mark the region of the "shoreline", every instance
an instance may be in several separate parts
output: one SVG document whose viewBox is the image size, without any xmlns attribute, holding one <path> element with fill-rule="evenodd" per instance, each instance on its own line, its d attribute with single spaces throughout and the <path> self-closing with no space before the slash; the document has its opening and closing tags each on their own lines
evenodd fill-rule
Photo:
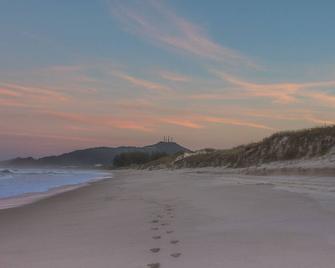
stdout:
<svg viewBox="0 0 335 268">
<path fill-rule="evenodd" d="M 299 177 L 303 178 L 308 177 L 327 177 L 335 175 L 335 167 L 329 167 L 321 168 L 323 167 L 314 168 L 298 167 L 290 166 L 274 167 L 270 165 L 262 165 L 257 167 L 257 166 L 242 168 L 211 167 L 187 168 L 182 168 L 172 169 L 168 168 L 152 169 L 116 169 L 111 171 L 116 172 L 160 172 L 174 172 L 178 173 L 182 172 L 191 173 L 193 172 L 201 174 L 212 174 L 226 176 L 230 175 L 241 176 L 259 177 L 260 179 L 263 177 L 270 177 L 274 178 L 280 176 L 295 177 Z M 76 190 L 80 188 L 86 187 L 98 182 L 111 179 L 112 177 L 109 176 L 103 177 L 94 178 L 88 181 L 76 184 L 65 185 L 51 188 L 44 192 L 32 192 L 10 197 L 0 198 L 0 211 L 3 210 L 19 207 L 27 205 L 64 193 Z"/>
<path fill-rule="evenodd" d="M 124 268 L 135 267 L 157 267 L 153 265 L 159 263 L 158 267 L 193 268 L 209 267 L 214 268 L 230 267 L 267 268 L 297 267 L 312 268 L 332 268 L 335 261 L 335 236 L 334 232 L 335 218 L 335 193 L 330 191 L 331 199 L 327 199 L 325 204 L 321 204 L 318 196 L 312 197 L 308 194 L 279 189 L 271 183 L 276 182 L 278 177 L 261 177 L 222 173 L 214 169 L 184 170 L 149 171 L 125 170 L 113 172 L 113 179 L 105 179 L 74 190 L 55 195 L 29 205 L 0 211 L 0 267 L 13 268 L 39 268 L 52 267 L 95 268 L 116 267 Z M 315 178 L 297 178 L 296 182 L 289 177 L 283 177 L 278 186 L 306 186 L 335 186 L 333 179 Z"/>
<path fill-rule="evenodd" d="M 65 185 L 57 187 L 53 187 L 43 192 L 32 192 L 19 195 L 10 197 L 0 198 L 0 211 L 24 206 L 49 198 L 56 195 L 75 190 L 80 188 L 89 186 L 95 183 L 113 178 L 111 177 L 104 177 L 102 178 L 94 178 L 88 181 L 76 184 Z"/>
<path fill-rule="evenodd" d="M 185 168 L 169 169 L 171 168 L 149 169 L 116 169 L 111 171 L 116 172 L 160 172 L 158 171 L 167 172 L 193 172 L 201 174 L 213 174 L 225 176 L 229 175 L 257 177 L 261 178 L 264 177 L 270 177 L 274 178 L 279 176 L 296 177 L 327 177 L 335 175 L 335 167 L 309 167 L 311 168 L 297 166 L 273 166 L 270 164 L 241 168 L 211 167 Z M 32 192 L 10 197 L 0 198 L 0 211 L 3 210 L 19 207 L 31 204 L 63 193 L 73 191 L 80 188 L 89 186 L 95 183 L 113 178 L 108 176 L 106 177 L 102 177 L 94 178 L 88 181 L 76 184 L 65 185 L 51 188 L 44 192 Z"/>
</svg>

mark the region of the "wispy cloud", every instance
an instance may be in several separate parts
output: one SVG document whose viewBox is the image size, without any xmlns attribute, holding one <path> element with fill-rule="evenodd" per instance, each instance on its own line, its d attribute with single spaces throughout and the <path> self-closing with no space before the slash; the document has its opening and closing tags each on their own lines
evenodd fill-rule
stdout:
<svg viewBox="0 0 335 268">
<path fill-rule="evenodd" d="M 220 117 L 215 117 L 207 116 L 202 118 L 204 121 L 212 123 L 220 123 L 229 125 L 233 125 L 246 127 L 262 129 L 270 130 L 274 130 L 274 128 L 261 124 L 254 123 L 242 120 L 237 119 L 233 119 Z"/>
<path fill-rule="evenodd" d="M 122 72 L 118 71 L 113 71 L 113 74 L 118 77 L 129 82 L 135 86 L 151 90 L 163 92 L 169 91 L 170 89 L 169 87 L 159 83 L 150 81 L 148 80 L 138 78 Z"/>
<path fill-rule="evenodd" d="M 161 118 L 160 121 L 162 121 L 162 122 L 174 125 L 181 126 L 186 128 L 197 129 L 199 129 L 205 127 L 196 122 L 188 119 L 175 118 L 171 117 L 166 117 L 168 118 Z"/>
<path fill-rule="evenodd" d="M 325 125 L 325 124 L 328 125 L 335 125 L 335 120 L 330 120 L 319 118 L 312 116 L 308 116 L 306 117 L 305 118 L 305 119 L 311 122 L 318 124 Z"/>
<path fill-rule="evenodd" d="M 205 59 L 230 65 L 242 65 L 255 67 L 256 65 L 251 59 L 232 49 L 223 46 L 214 41 L 207 35 L 203 29 L 184 18 L 178 15 L 170 8 L 161 1 L 148 0 L 136 1 L 128 1 L 110 0 L 111 8 L 113 16 L 119 19 L 126 27 L 130 31 L 145 38 L 154 43 L 199 57 Z"/>
<path fill-rule="evenodd" d="M 175 82 L 186 82 L 191 80 L 190 76 L 189 78 L 188 76 L 173 72 L 164 70 L 160 71 L 159 72 L 160 77 L 166 80 L 172 81 Z"/>
<path fill-rule="evenodd" d="M 268 97 L 273 99 L 277 102 L 284 103 L 296 102 L 296 98 L 295 94 L 298 90 L 302 88 L 302 85 L 296 84 L 287 83 L 271 84 L 263 84 L 248 82 L 223 72 L 213 71 L 215 74 L 226 82 L 243 89 L 249 93 L 249 95 L 260 97 Z"/>
<path fill-rule="evenodd" d="M 68 96 L 60 92 L 54 91 L 56 90 L 51 90 L 46 88 L 42 88 L 33 86 L 27 86 L 14 83 L 12 83 L 0 82 L 0 85 L 2 90 L 6 90 L 8 95 L 9 91 L 13 96 L 21 96 L 25 95 L 28 96 L 32 96 L 44 98 L 52 98 L 59 101 L 64 101 L 68 100 Z"/>
<path fill-rule="evenodd" d="M 99 140 L 90 138 L 78 137 L 69 136 L 61 135 L 44 134 L 28 132 L 19 132 L 21 133 L 10 131 L 0 131 L 0 136 L 11 136 L 26 137 L 39 138 L 55 140 L 67 140 L 71 141 L 90 142 L 99 142 Z"/>
<path fill-rule="evenodd" d="M 217 100 L 215 101 L 221 100 L 219 101 L 228 100 L 239 100 L 243 99 L 250 98 L 250 95 L 245 92 L 238 92 L 236 88 L 235 90 L 229 89 L 231 90 L 225 90 L 225 92 L 223 93 L 217 93 L 213 92 L 203 93 L 191 94 L 187 96 L 189 99 L 203 101 L 208 101 Z"/>
<path fill-rule="evenodd" d="M 161 121 L 170 124 L 181 126 L 186 128 L 197 129 L 205 128 L 206 123 L 214 123 L 228 125 L 232 125 L 252 128 L 270 130 L 274 130 L 274 128 L 265 125 L 238 119 L 221 117 L 217 116 L 195 115 L 190 115 L 188 116 L 183 117 L 185 118 L 177 117 L 172 117 L 162 118 Z"/>
<path fill-rule="evenodd" d="M 125 118 L 118 117 L 112 116 L 104 116 L 84 115 L 75 113 L 65 112 L 43 111 L 40 113 L 42 114 L 55 119 L 59 119 L 68 122 L 77 123 L 87 125 L 103 126 L 121 129 L 129 129 L 147 132 L 151 132 L 153 130 L 151 126 L 149 126 L 150 122 L 146 123 L 144 120 L 138 121 Z"/>
<path fill-rule="evenodd" d="M 13 91 L 6 88 L 0 88 L 0 95 L 4 96 L 17 97 L 21 95 L 20 93 L 16 92 Z"/>
<path fill-rule="evenodd" d="M 334 117 L 332 113 L 320 113 L 306 109 L 286 109 L 284 110 L 280 107 L 275 109 L 273 108 L 264 110 L 259 108 L 254 110 L 253 109 L 241 110 L 243 113 L 248 115 L 248 117 L 258 117 L 267 119 L 271 119 L 273 121 L 282 121 L 286 122 L 291 121 L 305 121 L 310 123 L 319 124 L 335 124 L 335 121 L 331 119 Z"/>
<path fill-rule="evenodd" d="M 316 101 L 318 101 L 324 104 L 330 105 L 334 107 L 335 107 L 335 95 L 333 95 L 323 92 L 308 92 L 310 93 L 306 93 L 306 96 Z M 335 88 L 335 85 L 334 86 Z"/>
<path fill-rule="evenodd" d="M 250 96 L 263 97 L 273 98 L 275 102 L 282 103 L 290 103 L 298 101 L 298 97 L 309 97 L 317 100 L 324 101 L 333 102 L 335 101 L 335 97 L 324 93 L 316 92 L 301 92 L 304 90 L 309 90 L 317 88 L 326 88 L 335 87 L 335 81 L 323 81 L 313 82 L 291 83 L 263 83 L 265 84 L 251 82 L 240 79 L 224 72 L 216 71 L 214 69 L 213 73 L 224 81 L 232 85 L 245 90 Z"/>
<path fill-rule="evenodd" d="M 16 100 L 5 98 L 0 98 L 0 106 L 13 107 L 27 107 L 27 105 L 20 102 Z"/>
</svg>

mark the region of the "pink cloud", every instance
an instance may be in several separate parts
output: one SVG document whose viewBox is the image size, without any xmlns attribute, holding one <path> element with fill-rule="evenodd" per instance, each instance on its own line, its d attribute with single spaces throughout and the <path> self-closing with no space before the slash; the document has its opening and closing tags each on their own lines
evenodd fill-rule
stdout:
<svg viewBox="0 0 335 268">
<path fill-rule="evenodd" d="M 225 93 L 201 93 L 189 95 L 187 97 L 194 100 L 198 100 L 202 101 L 207 100 L 238 100 L 243 99 L 250 98 L 250 94 L 248 94 L 245 92 L 238 92 L 231 90 L 227 91 L 223 92 Z"/>
<path fill-rule="evenodd" d="M 262 84 L 245 81 L 233 76 L 223 72 L 217 71 L 213 71 L 216 75 L 225 81 L 233 85 L 243 89 L 251 96 L 262 97 L 266 97 L 274 99 L 277 103 L 289 103 L 296 102 L 299 96 L 307 96 L 324 101 L 326 100 L 325 95 L 321 93 L 309 93 L 303 90 L 314 88 L 327 88 L 335 86 L 335 81 L 306 82 L 304 83 L 266 83 Z"/>
<path fill-rule="evenodd" d="M 170 124 L 184 127 L 194 129 L 198 129 L 203 128 L 203 126 L 191 120 L 186 119 L 176 118 L 169 117 L 167 118 L 162 118 L 160 121 Z"/>
<path fill-rule="evenodd" d="M 85 142 L 98 142 L 98 140 L 96 139 L 89 138 L 77 137 L 61 135 L 54 135 L 45 133 L 45 134 L 36 133 L 28 132 L 23 132 L 17 133 L 19 132 L 4 131 L 0 131 L 0 135 L 5 136 L 3 135 L 24 137 L 43 138 L 49 139 L 64 140 L 76 141 Z"/>
<path fill-rule="evenodd" d="M 120 129 L 131 129 L 140 131 L 149 132 L 153 131 L 153 127 L 149 126 L 151 122 L 146 122 L 145 120 L 137 121 L 124 118 L 119 118 L 111 116 L 102 116 L 84 115 L 75 113 L 48 111 L 43 111 L 40 113 L 46 115 L 55 119 L 59 119 L 67 122 L 80 123 L 78 124 L 90 125 L 112 127 Z"/>
<path fill-rule="evenodd" d="M 207 116 L 194 114 L 194 115 L 185 116 L 184 118 L 178 117 L 171 117 L 161 118 L 161 121 L 167 123 L 184 127 L 194 129 L 200 129 L 205 127 L 204 124 L 207 123 L 216 123 L 228 125 L 233 125 L 254 128 L 270 130 L 274 130 L 274 128 L 265 125 L 237 119 L 220 117 L 214 116 Z"/>
<path fill-rule="evenodd" d="M 45 88 L 36 87 L 32 86 L 25 86 L 17 84 L 0 82 L 0 86 L 5 89 L 21 96 L 23 96 L 23 94 L 27 95 L 28 97 L 32 95 L 43 98 L 52 98 L 59 101 L 64 101 L 68 100 L 68 96 L 62 93 L 52 90 Z"/>
<path fill-rule="evenodd" d="M 335 120 L 331 120 L 323 119 L 312 116 L 306 116 L 305 119 L 311 122 L 322 125 L 335 125 Z"/>
<path fill-rule="evenodd" d="M 282 103 L 286 103 L 295 102 L 296 98 L 295 93 L 303 87 L 303 86 L 299 84 L 289 83 L 267 84 L 262 84 L 247 82 L 232 76 L 226 73 L 214 71 L 214 73 L 225 81 L 233 85 L 241 88 L 248 92 L 249 95 L 260 97 L 267 97 L 275 99 L 275 101 Z"/>
<path fill-rule="evenodd" d="M 305 95 L 313 100 L 320 102 L 324 104 L 331 105 L 334 107 L 335 107 L 335 95 L 328 94 L 323 92 L 310 92 Z"/>
<path fill-rule="evenodd" d="M 222 46 L 209 38 L 204 30 L 184 18 L 180 17 L 171 9 L 166 6 L 160 1 L 141 1 L 139 6 L 132 6 L 128 5 L 123 1 L 110 1 L 112 5 L 112 14 L 117 18 L 131 31 L 157 44 L 161 45 L 202 58 L 217 62 L 235 65 L 236 64 L 255 67 L 257 66 L 251 59 L 232 49 Z"/>
<path fill-rule="evenodd" d="M 173 72 L 163 70 L 159 72 L 159 74 L 163 79 L 176 82 L 186 82 L 191 80 L 191 78 L 184 75 L 183 75 Z"/>
<path fill-rule="evenodd" d="M 6 99 L 8 98 L 4 99 L 0 98 L 0 105 L 2 106 L 17 107 L 24 107 L 28 106 L 16 100 L 10 99 Z"/>
<path fill-rule="evenodd" d="M 154 82 L 138 78 L 135 77 L 128 74 L 123 73 L 118 71 L 114 71 L 113 74 L 120 78 L 129 82 L 135 86 L 147 89 L 156 91 L 165 92 L 170 90 L 170 88 L 166 86 L 159 83 Z"/>
<path fill-rule="evenodd" d="M 254 128 L 270 130 L 274 130 L 274 128 L 261 124 L 254 123 L 246 121 L 235 119 L 234 119 L 219 117 L 206 116 L 201 118 L 204 121 L 212 123 L 219 123 L 231 125 L 241 126 Z"/>
<path fill-rule="evenodd" d="M 6 88 L 0 88 L 0 95 L 6 96 L 13 97 L 21 96 L 21 94 L 17 92 L 10 90 Z"/>
</svg>

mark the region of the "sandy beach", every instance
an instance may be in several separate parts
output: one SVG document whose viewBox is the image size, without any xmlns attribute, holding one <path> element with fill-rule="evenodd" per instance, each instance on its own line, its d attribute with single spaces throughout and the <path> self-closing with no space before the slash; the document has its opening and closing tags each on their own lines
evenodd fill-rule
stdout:
<svg viewBox="0 0 335 268">
<path fill-rule="evenodd" d="M 261 177 L 231 174 L 226 174 L 214 169 L 200 170 L 152 171 L 116 171 L 112 179 L 105 180 L 80 188 L 59 194 L 22 207 L 0 210 L 0 268 L 23 268 L 95 267 L 142 268 L 146 267 L 195 268 L 205 267 L 216 268 L 281 268 L 285 267 L 304 268 L 333 268 L 335 261 L 335 200 L 333 191 L 322 191 L 323 187 L 331 189 L 332 178 L 302 177 Z"/>
</svg>

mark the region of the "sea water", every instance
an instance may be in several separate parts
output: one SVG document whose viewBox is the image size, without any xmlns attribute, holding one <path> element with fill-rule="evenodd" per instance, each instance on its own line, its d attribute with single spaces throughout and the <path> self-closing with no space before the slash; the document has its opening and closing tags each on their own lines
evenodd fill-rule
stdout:
<svg viewBox="0 0 335 268">
<path fill-rule="evenodd" d="M 0 199 L 5 198 L 15 197 L 27 194 L 36 193 L 42 193 L 58 187 L 82 184 L 91 181 L 111 177 L 111 173 L 107 171 L 89 170 L 54 169 L 0 169 Z"/>
</svg>

